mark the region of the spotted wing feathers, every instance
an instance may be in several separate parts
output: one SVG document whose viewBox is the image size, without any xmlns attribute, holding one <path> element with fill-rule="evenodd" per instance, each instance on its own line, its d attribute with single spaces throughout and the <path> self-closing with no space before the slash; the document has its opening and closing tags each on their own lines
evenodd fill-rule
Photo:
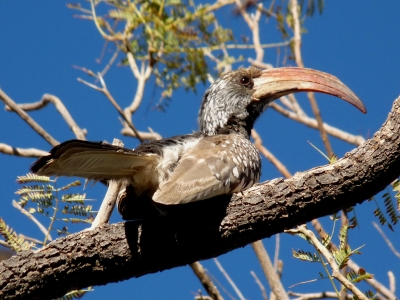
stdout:
<svg viewBox="0 0 400 300">
<path fill-rule="evenodd" d="M 178 164 L 167 181 L 161 184 L 159 188 L 153 196 L 153 201 L 165 205 L 180 204 L 207 199 L 218 195 L 227 194 L 243 190 L 253 185 L 259 178 L 259 156 L 257 151 L 249 141 L 238 135 L 226 135 L 215 135 L 206 137 L 200 140 L 198 144 L 183 155 Z M 244 167 L 243 159 L 256 159 L 253 165 L 258 167 L 254 170 L 250 170 L 250 164 L 247 163 L 248 168 Z M 247 151 L 247 146 L 251 151 Z"/>
</svg>

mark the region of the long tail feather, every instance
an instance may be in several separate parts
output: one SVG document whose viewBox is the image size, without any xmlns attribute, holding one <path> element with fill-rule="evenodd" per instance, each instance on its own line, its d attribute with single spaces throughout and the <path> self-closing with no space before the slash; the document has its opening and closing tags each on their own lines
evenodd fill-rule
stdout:
<svg viewBox="0 0 400 300">
<path fill-rule="evenodd" d="M 156 155 L 152 154 L 139 154 L 132 150 L 116 146 L 101 142 L 92 142 L 77 140 L 69 140 L 53 148 L 48 156 L 44 156 L 38 159 L 31 167 L 31 171 L 40 175 L 53 176 L 76 176 L 96 180 L 102 180 L 126 178 L 130 177 L 142 167 L 155 163 Z"/>
</svg>

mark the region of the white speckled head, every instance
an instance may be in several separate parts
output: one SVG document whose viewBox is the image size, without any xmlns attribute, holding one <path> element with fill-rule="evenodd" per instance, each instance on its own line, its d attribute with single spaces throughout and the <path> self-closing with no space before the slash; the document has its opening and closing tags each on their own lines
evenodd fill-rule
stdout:
<svg viewBox="0 0 400 300">
<path fill-rule="evenodd" d="M 249 112 L 248 108 L 252 101 L 252 96 L 254 92 L 253 87 L 253 79 L 259 77 L 262 71 L 253 67 L 230 72 L 224 75 L 213 83 L 208 89 L 204 95 L 198 119 L 200 128 L 201 131 L 207 134 L 215 134 L 220 128 L 224 128 L 227 124 L 230 118 L 234 116 L 236 118 L 245 121 L 249 116 Z"/>
</svg>

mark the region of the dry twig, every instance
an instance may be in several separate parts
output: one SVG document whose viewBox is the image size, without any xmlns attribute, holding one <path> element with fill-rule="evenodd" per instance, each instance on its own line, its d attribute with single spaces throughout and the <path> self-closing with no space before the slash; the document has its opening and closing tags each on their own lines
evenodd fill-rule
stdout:
<svg viewBox="0 0 400 300">
<path fill-rule="evenodd" d="M 119 192 L 124 188 L 124 182 L 121 180 L 108 180 L 108 188 L 95 219 L 91 225 L 90 230 L 92 230 L 101 225 L 108 223 L 116 203 L 118 196 Z M 123 142 L 115 138 L 112 144 L 120 147 L 124 146 Z"/>
<path fill-rule="evenodd" d="M 252 243 L 252 247 L 257 256 L 258 259 L 267 279 L 270 286 L 272 290 L 275 295 L 276 299 L 283 300 L 290 300 L 274 268 L 267 252 L 261 241 L 260 240 Z"/>
<path fill-rule="evenodd" d="M 258 277 L 254 271 L 250 271 L 251 274 L 255 280 L 255 281 L 259 287 L 261 291 L 263 299 L 266 300 L 268 300 L 268 298 L 265 287 L 264 286 L 261 282 Z"/>
<path fill-rule="evenodd" d="M 48 240 L 51 241 L 53 240 L 51 236 L 49 231 L 30 213 L 20 206 L 17 201 L 13 200 L 12 203 L 13 207 L 17 209 L 23 214 L 29 218 L 30 220 L 36 224 Z"/>
<path fill-rule="evenodd" d="M 305 294 L 301 293 L 297 293 L 289 291 L 288 293 L 290 296 L 299 297 L 294 299 L 295 300 L 303 300 L 320 299 L 333 298 L 337 298 L 337 294 L 334 292 L 327 292 L 309 293 Z M 347 295 L 346 299 L 350 299 L 349 300 L 353 299 L 352 296 L 348 295 Z"/>
<path fill-rule="evenodd" d="M 52 103 L 74 133 L 77 139 L 84 140 L 87 133 L 85 129 L 81 129 L 76 123 L 63 103 L 59 98 L 53 95 L 49 94 L 44 94 L 41 100 L 33 103 L 19 104 L 18 105 L 22 110 L 27 111 L 31 111 L 40 109 L 44 107 L 49 103 Z M 12 109 L 7 105 L 5 110 L 12 111 Z"/>
<path fill-rule="evenodd" d="M 23 110 L 6 94 L 5 94 L 3 90 L 0 89 L 0 99 L 11 109 L 15 112 L 34 130 L 41 136 L 50 144 L 54 147 L 55 146 L 59 144 L 60 143 L 56 140 L 48 133 L 37 123 Z"/>
<path fill-rule="evenodd" d="M 330 266 L 332 270 L 332 277 L 335 278 L 345 286 L 349 290 L 360 300 L 368 300 L 368 298 L 353 284 L 345 277 L 341 273 L 337 264 L 334 258 L 329 251 L 316 237 L 313 232 L 307 229 L 305 225 L 300 225 L 296 229 L 288 230 L 287 232 L 296 234 L 301 233 L 305 235 L 307 239 L 311 241 L 313 245 L 318 251 L 322 255 L 324 256 Z"/>
<path fill-rule="evenodd" d="M 390 249 L 393 253 L 395 255 L 399 258 L 400 258 L 400 253 L 397 251 L 392 243 L 382 230 L 379 225 L 375 222 L 372 222 L 372 223 L 375 228 L 379 233 L 382 237 Z"/>
<path fill-rule="evenodd" d="M 210 297 L 214 300 L 223 300 L 223 299 L 218 290 L 209 276 L 208 276 L 203 267 L 199 262 L 195 262 L 190 264 L 190 266 L 195 274 L 199 279 L 205 289 Z"/>
<path fill-rule="evenodd" d="M 220 271 L 221 272 L 232 287 L 238 296 L 240 300 L 245 300 L 245 298 L 234 282 L 230 277 L 228 273 L 225 271 L 223 267 L 220 263 L 217 258 L 215 258 L 213 259 L 215 263 Z"/>
<path fill-rule="evenodd" d="M 9 145 L 2 143 L 0 143 L 0 152 L 6 154 L 18 156 L 27 157 L 35 157 L 35 158 L 43 156 L 48 155 L 48 152 L 46 151 L 34 148 L 23 148 L 13 147 Z"/>
<path fill-rule="evenodd" d="M 269 106 L 286 117 L 303 124 L 309 127 L 314 129 L 318 129 L 318 124 L 316 120 L 307 116 L 306 115 L 302 116 L 291 111 L 285 109 L 281 106 L 276 103 L 271 103 Z M 356 136 L 349 133 L 336 128 L 326 123 L 322 123 L 326 132 L 335 137 L 349 143 L 354 145 L 359 146 L 365 142 L 365 139 L 361 136 Z"/>
</svg>

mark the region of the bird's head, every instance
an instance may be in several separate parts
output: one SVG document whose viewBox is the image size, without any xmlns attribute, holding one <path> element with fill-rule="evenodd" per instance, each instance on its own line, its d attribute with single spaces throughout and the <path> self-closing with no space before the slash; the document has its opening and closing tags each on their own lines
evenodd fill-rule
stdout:
<svg viewBox="0 0 400 300">
<path fill-rule="evenodd" d="M 212 135 L 213 134 L 234 131 L 244 134 L 248 137 L 256 119 L 269 103 L 283 96 L 291 93 L 309 91 L 318 92 L 332 95 L 340 98 L 348 102 L 356 107 L 365 114 L 366 112 L 365 106 L 361 101 L 350 89 L 334 76 L 323 72 L 310 69 L 289 67 L 290 68 L 279 68 L 263 70 L 252 67 L 244 69 L 241 69 L 227 73 L 213 83 L 207 90 L 204 95 L 199 115 L 199 125 L 202 132 Z"/>
</svg>

